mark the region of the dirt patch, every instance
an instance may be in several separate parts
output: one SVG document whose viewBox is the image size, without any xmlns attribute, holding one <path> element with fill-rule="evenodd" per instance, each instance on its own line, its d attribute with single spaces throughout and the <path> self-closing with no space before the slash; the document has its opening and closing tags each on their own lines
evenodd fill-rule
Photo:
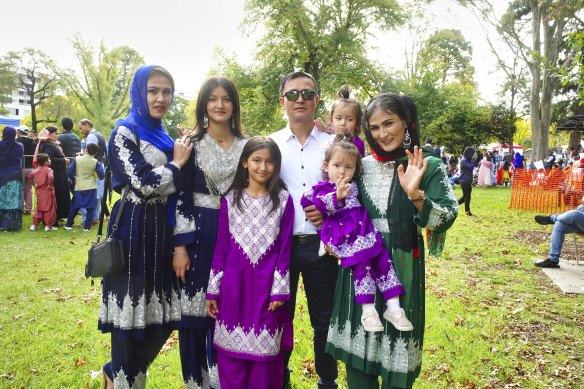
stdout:
<svg viewBox="0 0 584 389">
<path fill-rule="evenodd" d="M 524 230 L 518 231 L 514 234 L 514 238 L 522 242 L 531 247 L 540 246 L 543 242 L 548 246 L 551 233 L 551 227 L 549 231 L 533 230 Z M 562 250 L 561 257 L 562 260 L 576 260 L 576 251 L 572 234 L 568 234 L 565 238 Z M 584 262 L 584 240 L 577 237 L 578 251 L 580 255 L 580 260 Z"/>
</svg>

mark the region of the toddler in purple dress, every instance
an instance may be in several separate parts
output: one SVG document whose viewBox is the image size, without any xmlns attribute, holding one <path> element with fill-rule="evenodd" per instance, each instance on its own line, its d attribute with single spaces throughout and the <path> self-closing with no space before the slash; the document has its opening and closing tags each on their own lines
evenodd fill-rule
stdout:
<svg viewBox="0 0 584 389">
<path fill-rule="evenodd" d="M 363 305 L 362 323 L 366 331 L 383 331 L 383 326 L 374 305 L 376 285 L 387 304 L 383 317 L 397 329 L 403 331 L 412 331 L 413 327 L 399 304 L 399 296 L 405 292 L 393 266 L 390 255 L 384 247 L 381 235 L 374 226 L 365 209 L 359 202 L 357 185 L 353 180 L 360 171 L 361 167 L 360 153 L 354 144 L 346 140 L 341 140 L 332 144 L 326 152 L 323 168 L 327 181 L 321 181 L 303 196 L 301 203 L 304 208 L 313 204 L 322 214 L 324 219 L 320 233 L 321 241 L 340 259 L 342 267 L 349 267 L 353 268 L 355 295 L 355 303 Z"/>
</svg>

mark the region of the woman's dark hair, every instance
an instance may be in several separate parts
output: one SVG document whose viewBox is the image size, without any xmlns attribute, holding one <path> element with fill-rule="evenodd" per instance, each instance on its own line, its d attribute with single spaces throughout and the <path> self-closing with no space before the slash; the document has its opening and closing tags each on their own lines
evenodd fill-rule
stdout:
<svg viewBox="0 0 584 389">
<path fill-rule="evenodd" d="M 367 129 L 367 135 L 370 146 L 375 143 L 370 137 L 369 119 L 373 113 L 377 110 L 390 114 L 395 114 L 406 123 L 406 129 L 409 133 L 411 140 L 409 150 L 413 151 L 414 146 L 420 146 L 419 125 L 416 105 L 409 96 L 392 93 L 382 93 L 371 100 L 367 106 L 364 113 L 364 124 Z"/>
<path fill-rule="evenodd" d="M 503 165 L 503 170 L 509 170 L 510 165 L 509 161 L 505 161 Z"/>
<path fill-rule="evenodd" d="M 354 98 L 350 98 L 350 88 L 347 86 L 342 86 L 337 93 L 337 99 L 334 101 L 330 111 L 330 118 L 332 119 L 336 109 L 345 105 L 353 106 L 355 111 L 356 121 L 356 127 L 354 130 L 354 134 L 357 135 L 361 133 L 361 125 L 363 117 L 363 111 L 360 103 Z M 331 124 L 333 120 L 329 120 L 329 124 Z"/>
<path fill-rule="evenodd" d="M 232 81 L 228 78 L 220 76 L 208 78 L 202 85 L 197 97 L 196 112 L 196 127 L 193 136 L 193 140 L 200 140 L 208 130 L 202 127 L 204 114 L 207 114 L 207 104 L 212 93 L 216 88 L 221 87 L 226 91 L 230 98 L 233 106 L 232 120 L 233 124 L 231 130 L 234 136 L 240 138 L 244 138 L 244 137 L 241 127 L 241 117 L 239 96 L 236 87 Z"/>
<path fill-rule="evenodd" d="M 52 134 L 56 132 L 58 132 L 58 128 L 54 126 L 50 125 L 45 127 L 50 134 Z"/>
<path fill-rule="evenodd" d="M 164 68 L 160 66 L 155 66 L 148 74 L 148 79 L 155 75 L 159 75 L 164 77 L 168 79 L 169 80 L 171 84 L 172 89 L 173 93 L 175 89 L 175 86 L 173 78 L 169 72 Z"/>
<path fill-rule="evenodd" d="M 362 171 L 362 166 L 361 155 L 358 149 L 352 142 L 352 136 L 349 136 L 340 134 L 335 137 L 333 142 L 327 149 L 325 153 L 324 161 L 328 164 L 332 158 L 335 152 L 339 152 L 347 154 L 350 157 L 354 158 L 355 162 L 355 172 L 353 180 L 357 179 L 360 175 Z M 323 166 L 322 175 L 323 179 L 328 181 L 329 179 L 328 173 L 324 169 L 324 164 L 323 162 Z"/>
<path fill-rule="evenodd" d="M 268 149 L 270 153 L 274 169 L 273 173 L 266 186 L 272 205 L 271 212 L 277 209 L 280 204 L 279 192 L 287 188 L 284 182 L 280 177 L 280 173 L 282 158 L 279 148 L 273 139 L 269 137 L 259 136 L 254 136 L 248 140 L 243 149 L 239 161 L 233 182 L 228 191 L 234 191 L 234 203 L 240 211 L 243 211 L 242 197 L 244 189 L 249 185 L 249 174 L 247 170 L 243 165 L 254 152 L 263 149 Z"/>
<path fill-rule="evenodd" d="M 39 153 L 37 156 L 37 162 L 39 166 L 43 166 L 50 158 L 50 157 L 48 154 L 44 153 Z"/>
</svg>

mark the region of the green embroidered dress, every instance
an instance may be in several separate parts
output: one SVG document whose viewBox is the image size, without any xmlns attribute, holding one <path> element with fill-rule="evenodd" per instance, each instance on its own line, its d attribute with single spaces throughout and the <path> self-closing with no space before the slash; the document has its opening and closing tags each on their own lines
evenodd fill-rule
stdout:
<svg viewBox="0 0 584 389">
<path fill-rule="evenodd" d="M 421 213 L 415 211 L 412 217 L 417 226 L 418 242 L 417 248 L 408 252 L 390 246 L 388 216 L 388 201 L 392 180 L 399 178 L 394 174 L 396 163 L 377 161 L 370 156 L 363 159 L 363 172 L 359 185 L 360 198 L 376 228 L 382 233 L 386 249 L 391 252 L 394 265 L 406 293 L 400 297 L 401 306 L 414 327 L 413 332 L 400 332 L 382 318 L 385 327 L 384 331 L 375 333 L 364 331 L 360 320 L 362 312 L 361 305 L 354 304 L 354 286 L 351 268 L 341 268 L 337 282 L 333 310 L 326 348 L 327 352 L 345 363 L 349 373 L 356 370 L 375 377 L 382 376 L 383 388 L 407 388 L 412 386 L 421 369 L 425 314 L 424 243 L 421 233 L 421 228 L 426 228 L 430 233 L 430 246 L 429 250 L 432 255 L 439 255 L 443 248 L 445 232 L 454 222 L 458 209 L 458 204 L 448 180 L 445 166 L 438 158 L 428 157 L 429 163 L 419 188 L 425 191 L 426 199 Z M 377 291 L 376 307 L 381 317 L 385 309 L 385 303 Z M 365 384 L 358 384 L 349 377 L 349 383 L 364 388 Z M 390 204 L 391 208 L 403 204 Z M 401 190 L 399 181 L 394 184 Z M 369 381 L 378 382 L 374 379 Z"/>
</svg>

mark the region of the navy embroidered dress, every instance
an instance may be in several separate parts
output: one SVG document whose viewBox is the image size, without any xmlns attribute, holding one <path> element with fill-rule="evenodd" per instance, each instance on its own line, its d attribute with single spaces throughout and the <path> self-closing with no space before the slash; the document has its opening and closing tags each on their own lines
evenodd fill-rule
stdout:
<svg viewBox="0 0 584 389">
<path fill-rule="evenodd" d="M 175 246 L 186 245 L 190 260 L 190 268 L 186 273 L 186 283 L 181 285 L 181 308 L 182 316 L 179 334 L 182 370 L 186 389 L 213 388 L 220 388 L 214 353 L 212 349 L 211 320 L 207 315 L 206 304 L 206 293 L 217 235 L 221 194 L 226 192 L 233 180 L 238 162 L 246 139 L 235 138 L 228 150 L 222 148 L 206 133 L 200 140 L 194 142 L 194 147 L 189 161 L 183 169 L 184 177 L 184 191 L 180 194 L 177 206 L 176 223 L 174 241 Z"/>
</svg>

